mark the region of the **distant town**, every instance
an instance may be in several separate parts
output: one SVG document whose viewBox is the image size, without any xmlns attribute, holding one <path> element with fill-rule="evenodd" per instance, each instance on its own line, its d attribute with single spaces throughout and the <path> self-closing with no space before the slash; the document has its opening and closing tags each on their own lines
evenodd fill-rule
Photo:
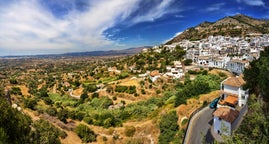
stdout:
<svg viewBox="0 0 269 144">
<path fill-rule="evenodd" d="M 172 51 L 174 50 L 176 46 L 180 46 L 186 50 L 186 59 L 191 59 L 193 63 L 198 66 L 209 68 L 216 68 L 225 69 L 237 75 L 243 74 L 244 69 L 250 64 L 248 63 L 254 60 L 254 59 L 258 59 L 260 55 L 260 51 L 264 50 L 264 47 L 269 46 L 269 34 L 250 33 L 247 37 L 242 38 L 242 37 L 218 36 L 210 36 L 206 39 L 199 40 L 195 41 L 186 40 L 168 45 L 154 46 L 153 49 L 156 52 L 160 53 L 163 48 Z M 143 52 L 147 52 L 149 49 L 143 49 Z M 171 68 L 167 67 L 168 71 Z"/>
</svg>

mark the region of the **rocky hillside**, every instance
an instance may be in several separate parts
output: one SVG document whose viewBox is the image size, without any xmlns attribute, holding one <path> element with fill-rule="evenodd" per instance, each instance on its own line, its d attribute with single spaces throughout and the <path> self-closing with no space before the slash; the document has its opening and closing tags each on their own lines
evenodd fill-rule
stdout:
<svg viewBox="0 0 269 144">
<path fill-rule="evenodd" d="M 196 40 L 205 38 L 211 35 L 218 35 L 241 36 L 245 36 L 250 33 L 258 33 L 262 34 L 265 33 L 269 33 L 269 20 L 264 20 L 252 18 L 248 16 L 240 14 L 238 14 L 238 15 L 225 17 L 215 22 L 208 22 L 206 21 L 202 23 L 195 27 L 192 27 L 188 29 L 168 42 L 166 43 L 169 44 L 180 41 L 184 39 Z"/>
</svg>

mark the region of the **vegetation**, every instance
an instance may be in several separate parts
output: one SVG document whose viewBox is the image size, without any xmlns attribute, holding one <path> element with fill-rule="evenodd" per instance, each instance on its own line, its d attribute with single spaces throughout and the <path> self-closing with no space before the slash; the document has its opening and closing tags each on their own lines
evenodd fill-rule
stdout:
<svg viewBox="0 0 269 144">
<path fill-rule="evenodd" d="M 268 71 L 269 63 L 269 51 L 268 46 L 261 54 L 260 58 L 251 62 L 249 68 L 244 71 L 244 78 L 246 81 L 245 88 L 249 88 L 251 93 L 253 93 L 256 95 L 251 95 L 248 101 L 248 112 L 238 130 L 235 131 L 232 137 L 226 137 L 225 143 L 269 143 L 269 116 L 268 118 L 269 111 L 269 104 L 268 106 L 269 98 L 269 92 L 268 88 L 269 80 L 268 74 L 269 70 Z"/>
<path fill-rule="evenodd" d="M 175 135 L 179 129 L 179 127 L 177 123 L 178 119 L 178 117 L 176 113 L 176 111 L 172 111 L 168 113 L 163 115 L 161 118 L 160 125 L 159 123 L 160 131 L 159 142 L 157 143 L 164 144 L 170 143 L 174 141 L 177 139 Z"/>
<path fill-rule="evenodd" d="M 31 129 L 30 126 L 32 121 L 31 120 L 29 116 L 24 115 L 16 109 L 11 108 L 7 102 L 6 100 L 1 97 L 0 98 L 0 107 L 1 111 L 0 124 L 1 122 L 0 129 L 0 142 L 3 143 L 15 143 L 13 144 L 20 143 L 27 143 L 29 142 Z"/>
<path fill-rule="evenodd" d="M 251 95 L 248 103 L 249 107 L 248 112 L 240 126 L 239 129 L 234 132 L 232 137 L 227 137 L 226 136 L 225 143 L 229 144 L 230 143 L 258 143 L 263 144 L 268 143 L 269 139 L 269 123 L 268 112 L 266 112 L 265 108 L 269 106 L 261 104 L 259 100 L 254 97 L 256 97 L 255 95 Z"/>
<path fill-rule="evenodd" d="M 12 143 L 16 144 L 23 143 L 32 143 L 36 144 L 41 143 L 45 144 L 56 143 L 60 143 L 59 139 L 59 135 L 60 136 L 64 137 L 66 134 L 55 127 L 46 121 L 44 120 L 40 120 L 33 122 L 31 120 L 29 116 L 24 114 L 16 109 L 10 107 L 6 100 L 1 97 L 0 98 L 0 106 L 1 112 L 0 123 L 4 125 L 0 125 L 0 143 Z"/>
<path fill-rule="evenodd" d="M 133 126 L 125 126 L 125 132 L 124 132 L 126 136 L 131 137 L 133 136 L 136 130 L 137 129 Z"/>
<path fill-rule="evenodd" d="M 269 71 L 268 66 L 269 68 L 269 47 L 268 47 L 263 51 L 261 51 L 260 58 L 257 60 L 252 61 L 250 64 L 250 68 L 247 68 L 244 72 L 244 79 L 245 79 L 247 83 L 246 82 L 245 88 L 249 88 L 251 93 L 252 92 L 255 93 L 257 95 L 261 95 L 264 101 L 269 102 L 269 91 L 268 87 L 269 83 L 269 79 L 268 75 Z"/>
<path fill-rule="evenodd" d="M 219 89 L 219 83 L 225 78 L 221 78 L 215 75 L 209 74 L 207 75 L 197 75 L 197 77 L 192 81 L 186 81 L 184 85 L 180 87 L 179 88 L 178 93 L 177 91 L 175 106 L 177 106 L 181 104 L 186 103 L 186 100 L 192 97 L 198 96 L 198 95 L 210 92 L 211 91 Z"/>
<path fill-rule="evenodd" d="M 123 128 L 116 128 L 121 127 L 130 121 L 135 121 L 139 123 L 143 123 L 147 120 L 151 120 L 158 123 L 162 132 L 159 138 L 160 143 L 172 142 L 173 143 L 179 143 L 183 135 L 176 122 L 177 115 L 173 111 L 178 104 L 185 103 L 187 98 L 198 96 L 200 93 L 191 89 L 202 89 L 203 93 L 218 89 L 217 85 L 222 78 L 208 74 L 206 70 L 195 73 L 196 79 L 193 81 L 189 79 L 190 74 L 186 74 L 184 84 L 181 80 L 174 80 L 170 81 L 161 78 L 155 82 L 150 81 L 149 78 L 139 78 L 138 74 L 143 74 L 147 71 L 157 70 L 160 72 L 166 72 L 166 66 L 174 65 L 174 61 L 183 61 L 182 57 L 187 52 L 178 46 L 173 51 L 161 45 L 162 49 L 160 53 L 149 48 L 149 52 L 122 58 L 117 58 L 94 60 L 85 57 L 78 60 L 74 58 L 70 59 L 61 59 L 51 62 L 49 60 L 45 62 L 42 61 L 38 62 L 38 69 L 33 66 L 34 61 L 29 58 L 29 66 L 24 70 L 18 70 L 15 72 L 10 72 L 11 76 L 4 81 L 0 81 L 4 87 L 10 87 L 13 102 L 23 107 L 25 111 L 33 112 L 34 116 L 45 120 L 29 122 L 30 132 L 25 132 L 26 136 L 25 143 L 51 143 L 59 143 L 59 137 L 65 137 L 65 133 L 54 127 L 50 123 L 54 124 L 61 129 L 75 131 L 84 143 L 89 142 L 100 141 L 96 139 L 97 134 L 92 131 L 88 125 L 81 125 L 82 120 L 88 124 L 102 127 L 102 129 L 114 129 L 108 136 L 103 137 L 103 141 L 120 141 L 122 136 L 127 138 L 123 138 L 124 142 L 128 143 L 144 142 L 148 137 L 139 138 L 135 138 L 134 135 L 143 131 L 149 135 L 156 137 L 158 126 L 152 122 L 153 130 L 149 131 L 144 125 L 138 129 L 134 125 L 129 124 Z M 0 138 L 3 138 L 8 143 L 6 129 L 0 128 Z M 108 72 L 109 67 L 117 68 L 121 72 Z M 74 95 L 80 95 L 79 99 L 70 95 L 71 90 Z M 182 95 L 182 92 L 185 96 L 180 100 L 178 94 Z M 8 68 L 0 73 L 4 72 L 9 73 Z M 191 62 L 186 59 L 186 65 Z M 131 77 L 137 77 L 137 79 L 131 79 Z M 1 91 L 0 96 L 5 95 Z M 130 70 L 131 65 L 135 68 Z M 13 79 L 17 81 L 12 84 Z M 7 86 L 3 83 L 9 82 Z M 20 65 L 25 65 L 22 61 Z M 169 112 L 165 114 L 164 110 Z M 206 81 L 206 83 L 200 82 L 201 81 Z"/>
<path fill-rule="evenodd" d="M 88 127 L 85 125 L 81 124 L 77 126 L 75 130 L 75 131 L 81 139 L 82 141 L 86 143 L 91 142 L 97 141 L 96 140 L 97 135 Z"/>
</svg>

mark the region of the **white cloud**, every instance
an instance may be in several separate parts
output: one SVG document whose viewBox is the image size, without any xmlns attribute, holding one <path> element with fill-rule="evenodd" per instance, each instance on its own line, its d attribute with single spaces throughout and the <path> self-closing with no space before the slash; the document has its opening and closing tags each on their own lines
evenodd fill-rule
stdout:
<svg viewBox="0 0 269 144">
<path fill-rule="evenodd" d="M 154 20 L 159 18 L 164 15 L 169 13 L 174 12 L 174 9 L 169 9 L 168 7 L 176 0 L 162 0 L 159 5 L 158 5 L 154 8 L 151 9 L 148 13 L 144 13 L 144 14 L 134 18 L 132 21 L 134 23 L 136 23 L 148 21 L 154 21 Z"/>
<path fill-rule="evenodd" d="M 225 3 L 216 3 L 218 4 L 214 4 L 204 10 L 208 11 L 206 12 L 216 11 L 220 10 L 222 7 L 223 5 L 224 7 Z"/>
<path fill-rule="evenodd" d="M 238 3 L 241 3 L 242 2 L 248 5 L 255 6 L 263 6 L 266 4 L 262 1 L 264 0 L 237 0 Z"/>
<path fill-rule="evenodd" d="M 4 5 L 0 6 L 0 25 L 1 29 L 0 34 L 0 55 L 5 55 L 3 52 L 17 54 L 34 53 L 39 51 L 45 53 L 60 53 L 74 51 L 87 51 L 108 48 L 122 47 L 122 45 L 117 43 L 117 40 L 113 41 L 109 39 L 104 32 L 106 30 L 127 19 L 133 12 L 139 8 L 139 3 L 143 0 L 93 0 L 89 1 L 89 9 L 85 11 L 80 11 L 73 9 L 61 18 L 58 18 L 52 14 L 49 10 L 40 4 L 38 0 L 29 0 L 25 1 L 16 1 L 8 5 Z M 160 4 L 155 7 L 149 12 L 142 16 L 139 16 L 132 20 L 133 24 L 145 21 L 150 21 L 161 17 L 171 11 L 166 10 L 169 5 L 172 1 L 163 0 Z"/>
</svg>

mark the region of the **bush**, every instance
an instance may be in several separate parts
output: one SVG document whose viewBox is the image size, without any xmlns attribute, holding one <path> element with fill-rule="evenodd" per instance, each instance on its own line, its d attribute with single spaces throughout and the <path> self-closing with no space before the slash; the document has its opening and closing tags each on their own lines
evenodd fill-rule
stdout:
<svg viewBox="0 0 269 144">
<path fill-rule="evenodd" d="M 133 126 L 127 126 L 126 125 L 125 130 L 124 132 L 127 137 L 131 137 L 135 134 L 136 128 Z"/>
<path fill-rule="evenodd" d="M 218 75 L 221 77 L 226 77 L 226 74 L 223 72 L 218 72 Z"/>
<path fill-rule="evenodd" d="M 25 99 L 24 102 L 24 106 L 25 108 L 29 108 L 33 110 L 37 109 L 35 107 L 37 104 L 37 100 L 36 99 L 28 98 L 30 99 Z"/>
<path fill-rule="evenodd" d="M 113 87 L 111 86 L 107 86 L 106 91 L 109 93 L 113 92 Z"/>
<path fill-rule="evenodd" d="M 54 102 L 48 97 L 44 97 L 46 98 L 43 98 L 45 104 L 48 105 L 52 105 Z"/>
<path fill-rule="evenodd" d="M 175 135 L 179 129 L 179 127 L 177 123 L 178 119 L 178 117 L 176 113 L 176 111 L 172 111 L 168 113 L 163 115 L 161 118 L 160 125 L 159 123 L 160 130 L 159 143 L 162 144 L 166 144 L 174 141 L 175 139 Z"/>
<path fill-rule="evenodd" d="M 192 59 L 187 59 L 185 60 L 184 61 L 184 65 L 187 66 L 191 65 L 192 61 Z"/>
<path fill-rule="evenodd" d="M 115 89 L 116 92 L 125 92 L 129 89 L 128 88 L 127 86 L 123 86 L 117 85 Z"/>
<path fill-rule="evenodd" d="M 57 112 L 57 109 L 53 107 L 49 107 L 46 111 L 46 113 L 47 113 L 51 116 L 56 116 Z"/>
<path fill-rule="evenodd" d="M 94 92 L 98 89 L 96 85 L 89 85 L 85 87 L 84 92 Z"/>
<path fill-rule="evenodd" d="M 18 87 L 12 87 L 10 93 L 11 94 L 18 95 L 22 95 L 21 89 Z"/>
<path fill-rule="evenodd" d="M 32 135 L 33 135 L 33 139 L 31 143 L 35 143 L 52 144 L 50 143 L 56 144 L 60 144 L 59 136 L 66 136 L 66 134 L 58 129 L 59 128 L 54 127 L 53 125 L 46 121 L 41 119 L 42 120 L 35 121 L 32 126 L 36 129 L 35 130 Z"/>
<path fill-rule="evenodd" d="M 75 128 L 75 131 L 80 138 L 81 138 L 82 142 L 87 142 L 85 143 L 92 142 L 96 141 L 96 139 L 97 135 L 88 127 L 86 125 L 80 124 Z"/>
<path fill-rule="evenodd" d="M 94 98 L 98 98 L 99 97 L 99 93 L 95 93 L 97 92 L 93 93 L 91 98 L 93 99 Z"/>
<path fill-rule="evenodd" d="M 68 118 L 68 111 L 64 109 L 61 109 L 58 113 L 57 115 L 58 119 L 65 123 L 67 123 L 66 119 Z"/>
</svg>

